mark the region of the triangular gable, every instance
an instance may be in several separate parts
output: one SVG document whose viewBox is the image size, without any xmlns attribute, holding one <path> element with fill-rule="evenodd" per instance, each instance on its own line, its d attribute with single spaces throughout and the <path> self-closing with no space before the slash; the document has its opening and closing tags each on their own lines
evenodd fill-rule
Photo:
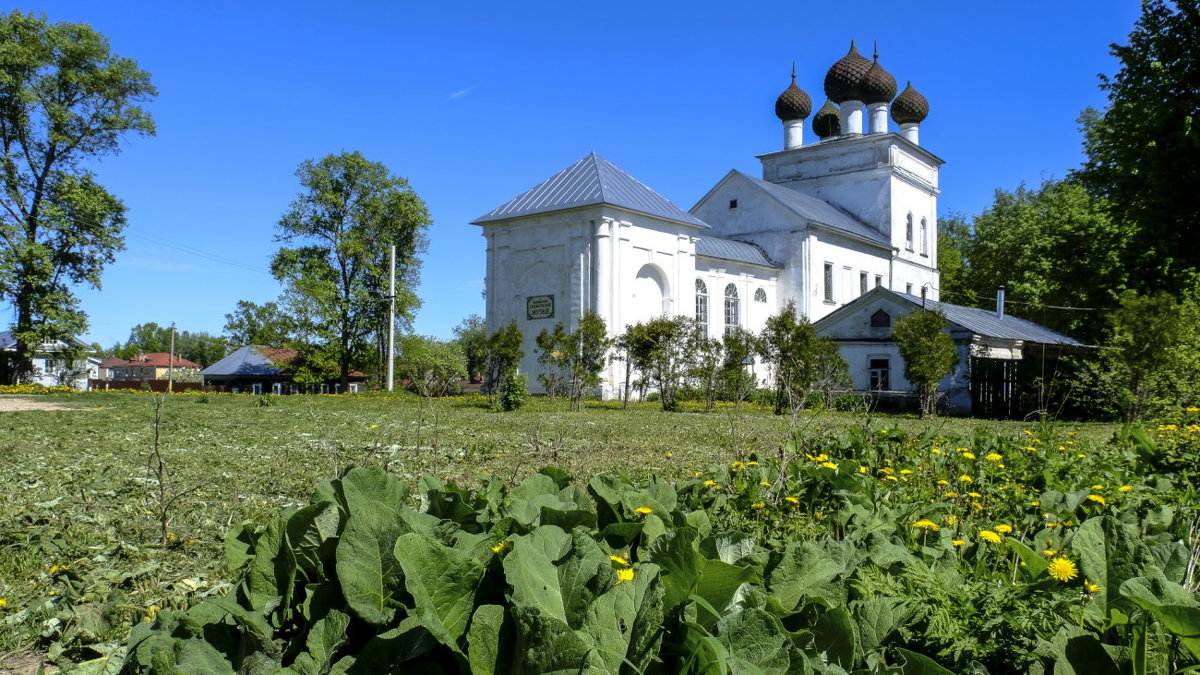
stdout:
<svg viewBox="0 0 1200 675">
<path fill-rule="evenodd" d="M 892 320 L 924 307 L 931 311 L 941 311 L 946 316 L 951 333 L 965 333 L 990 338 L 1048 344 L 1055 344 L 1081 347 L 1082 343 L 1033 322 L 1006 314 L 1003 318 L 998 317 L 991 311 L 929 300 L 922 301 L 919 297 L 890 290 L 883 287 L 877 287 L 837 309 L 814 324 L 820 336 L 843 336 L 854 333 L 857 326 L 847 322 L 860 321 L 864 310 L 868 316 L 878 307 L 893 307 L 899 314 L 892 314 Z"/>
<path fill-rule="evenodd" d="M 726 176 L 692 207 L 693 214 L 716 195 L 728 182 L 737 181 L 749 186 L 783 208 L 788 213 L 803 223 L 824 227 L 889 250 L 893 247 L 887 236 L 847 213 L 818 198 L 756 178 L 735 169 L 730 171 Z"/>
<path fill-rule="evenodd" d="M 268 348 L 256 346 L 243 346 L 200 372 L 205 376 L 248 376 L 252 375 L 265 376 L 279 375 L 285 372 L 285 368 L 274 361 L 263 352 Z"/>
<path fill-rule="evenodd" d="M 479 224 L 593 205 L 607 204 L 636 212 L 704 228 L 708 227 L 705 223 L 660 195 L 593 152 L 541 183 L 477 219 L 471 224 Z"/>
</svg>

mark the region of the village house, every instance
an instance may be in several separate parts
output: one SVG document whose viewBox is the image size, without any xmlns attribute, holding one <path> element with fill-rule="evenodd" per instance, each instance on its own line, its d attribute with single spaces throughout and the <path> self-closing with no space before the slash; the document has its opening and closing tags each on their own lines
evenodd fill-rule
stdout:
<svg viewBox="0 0 1200 675">
<path fill-rule="evenodd" d="M 55 340 L 44 342 L 37 347 L 32 358 L 32 372 L 29 383 L 47 386 L 69 386 L 76 389 L 86 389 L 90 378 L 96 377 L 99 369 L 100 359 L 95 356 L 90 346 L 73 336 L 69 341 Z M 2 331 L 0 335 L 0 354 L 16 352 L 17 342 L 10 331 Z"/>
<path fill-rule="evenodd" d="M 349 387 L 343 392 L 340 382 L 335 379 L 315 383 L 295 381 L 290 365 L 298 355 L 294 349 L 250 345 L 241 347 L 222 359 L 201 371 L 204 383 L 219 390 L 233 393 L 272 394 L 305 394 L 357 393 L 365 390 L 366 374 L 356 371 L 351 371 Z"/>
</svg>

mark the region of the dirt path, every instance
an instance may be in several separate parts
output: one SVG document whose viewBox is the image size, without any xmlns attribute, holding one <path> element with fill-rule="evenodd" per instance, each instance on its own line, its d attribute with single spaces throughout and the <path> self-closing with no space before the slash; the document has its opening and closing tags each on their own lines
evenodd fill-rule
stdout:
<svg viewBox="0 0 1200 675">
<path fill-rule="evenodd" d="M 91 410 L 95 408 L 87 408 L 65 405 L 57 401 L 43 400 L 39 398 L 34 398 L 11 395 L 0 395 L 0 413 L 15 411 L 44 410 Z"/>
</svg>

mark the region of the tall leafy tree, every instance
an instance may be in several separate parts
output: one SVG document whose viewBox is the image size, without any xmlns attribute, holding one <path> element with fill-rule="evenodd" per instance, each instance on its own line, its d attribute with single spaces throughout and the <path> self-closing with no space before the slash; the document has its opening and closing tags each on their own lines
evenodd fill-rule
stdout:
<svg viewBox="0 0 1200 675">
<path fill-rule="evenodd" d="M 419 303 L 414 291 L 419 279 L 420 257 L 426 246 L 425 231 L 430 223 L 427 207 L 405 179 L 391 174 L 387 167 L 353 151 L 302 162 L 296 172 L 303 190 L 279 220 L 277 240 L 284 243 L 271 262 L 272 274 L 284 285 L 283 304 L 295 322 L 300 356 L 309 370 L 336 373 L 345 389 L 352 369 L 372 367 L 378 356 L 370 338 L 387 330 L 388 245 L 396 245 L 397 292 L 396 303 L 399 324 L 408 326 Z"/>
<path fill-rule="evenodd" d="M 119 140 L 127 133 L 153 135 L 155 125 L 140 105 L 156 95 L 149 76 L 133 60 L 113 54 L 107 39 L 85 24 L 49 23 L 46 18 L 15 11 L 0 17 L 0 299 L 11 304 L 16 318 L 12 326 L 17 345 L 6 370 L 9 381 L 22 381 L 32 372 L 31 353 L 42 341 L 71 338 L 86 329 L 87 319 L 71 289 L 73 284 L 99 285 L 102 270 L 123 247 L 124 204 L 99 184 L 88 167 L 98 157 L 117 153 Z"/>
<path fill-rule="evenodd" d="M 789 301 L 782 311 L 768 319 L 759 339 L 757 347 L 760 356 L 773 367 L 775 382 L 775 413 L 782 414 L 786 406 L 794 414 L 803 408 L 815 389 L 831 390 L 844 381 L 847 367 L 835 343 L 828 338 L 818 337 L 812 324 L 796 310 L 794 303 Z"/>
<path fill-rule="evenodd" d="M 464 353 L 466 359 L 468 375 L 471 380 L 476 381 L 480 380 L 486 368 L 487 358 L 487 336 L 485 319 L 476 314 L 472 314 L 463 320 L 459 325 L 454 328 L 455 338 Z"/>
<path fill-rule="evenodd" d="M 1094 195 L 1106 199 L 1114 221 L 1132 232 L 1132 240 L 1124 255 L 1134 288 L 1144 292 L 1164 290 L 1180 295 L 1189 290 L 1200 269 L 1200 189 L 1200 162 L 1195 161 L 1200 152 L 1200 6 L 1197 0 L 1144 0 L 1141 15 L 1124 45 L 1111 44 L 1111 52 L 1121 63 L 1114 77 L 1101 76 L 1101 87 L 1108 95 L 1109 105 L 1101 115 L 1088 110 L 1083 117 L 1085 161 L 1077 176 Z"/>
<path fill-rule="evenodd" d="M 1021 185 L 1014 191 L 997 190 L 993 204 L 973 221 L 973 236 L 965 242 L 966 264 L 962 293 L 986 304 L 985 298 L 994 297 L 997 286 L 1004 286 L 1024 317 L 1088 342 L 1099 338 L 1104 329 L 1103 308 L 1113 307 L 1126 282 L 1127 271 L 1121 257 L 1128 244 L 1128 231 L 1110 218 L 1104 204 L 1090 196 L 1079 184 L 1068 181 L 1047 181 L 1035 190 Z"/>
<path fill-rule="evenodd" d="M 206 332 L 176 331 L 174 337 L 174 354 L 205 367 L 223 358 L 229 352 L 229 344 L 223 337 L 210 335 Z M 172 341 L 171 327 L 160 325 L 154 322 L 148 322 L 133 326 L 127 343 L 114 345 L 108 354 L 122 358 L 129 359 L 141 354 L 161 352 L 170 353 Z"/>
<path fill-rule="evenodd" d="M 937 265 L 940 275 L 940 299 L 945 302 L 964 305 L 975 305 L 974 291 L 969 284 L 969 270 L 966 259 L 967 249 L 971 240 L 971 229 L 967 218 L 961 214 L 950 214 L 938 219 L 937 232 Z"/>
<path fill-rule="evenodd" d="M 625 341 L 628 345 L 628 356 L 633 364 L 641 373 L 643 380 L 654 385 L 658 389 L 662 410 L 673 411 L 678 407 L 676 396 L 683 379 L 690 367 L 689 338 L 697 332 L 695 320 L 686 317 L 659 317 L 644 324 L 637 324 L 627 327 Z"/>
<path fill-rule="evenodd" d="M 275 302 L 266 302 L 261 305 L 243 300 L 238 302 L 235 311 L 225 315 L 226 322 L 223 333 L 225 339 L 234 346 L 256 345 L 277 347 L 290 343 L 295 329 L 291 317 Z"/>
<path fill-rule="evenodd" d="M 936 412 L 937 390 L 940 380 L 953 371 L 959 360 L 954 341 L 945 330 L 947 323 L 945 316 L 939 311 L 915 311 L 911 315 L 897 319 L 893 327 L 893 337 L 897 342 L 900 355 L 904 362 L 904 374 L 909 383 L 917 388 L 922 417 L 931 416 Z"/>
</svg>

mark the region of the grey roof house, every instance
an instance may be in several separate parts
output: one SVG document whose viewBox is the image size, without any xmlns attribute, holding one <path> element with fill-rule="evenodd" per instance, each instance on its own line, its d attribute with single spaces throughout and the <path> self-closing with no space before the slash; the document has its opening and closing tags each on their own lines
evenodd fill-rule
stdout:
<svg viewBox="0 0 1200 675">
<path fill-rule="evenodd" d="M 996 312 L 929 300 L 877 286 L 814 324 L 818 335 L 835 340 L 848 366 L 854 389 L 893 395 L 911 392 L 913 388 L 904 377 L 904 365 L 892 334 L 892 327 L 896 319 L 918 311 L 941 311 L 947 319 L 947 331 L 957 344 L 959 360 L 956 370 L 941 382 L 939 389 L 944 395 L 944 406 L 949 412 L 984 417 L 1014 418 L 1040 411 L 1042 400 L 1032 388 L 1034 380 L 1054 375 L 1060 356 L 1089 348 L 1076 340 L 1033 322 L 1004 313 L 1002 295 Z"/>
</svg>

